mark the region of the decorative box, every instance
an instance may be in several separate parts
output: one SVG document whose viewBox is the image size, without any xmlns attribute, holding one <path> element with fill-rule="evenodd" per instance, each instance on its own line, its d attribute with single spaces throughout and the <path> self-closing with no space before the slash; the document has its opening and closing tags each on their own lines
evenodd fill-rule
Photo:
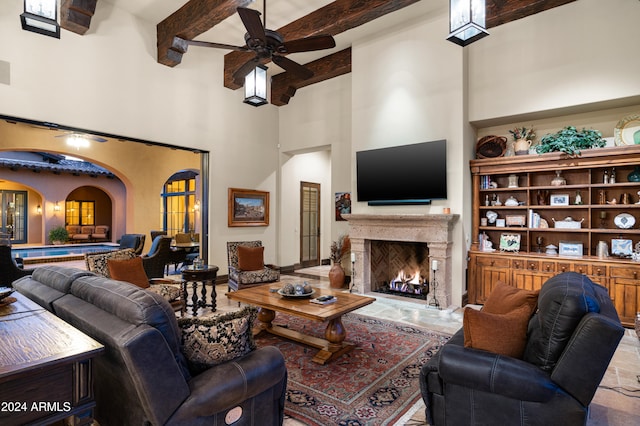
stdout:
<svg viewBox="0 0 640 426">
<path fill-rule="evenodd" d="M 581 225 L 584 220 L 584 219 L 577 221 L 573 220 L 571 217 L 567 217 L 567 218 L 557 221 L 556 220 L 552 218 L 552 219 L 554 223 L 554 228 L 563 229 L 581 229 Z"/>
</svg>

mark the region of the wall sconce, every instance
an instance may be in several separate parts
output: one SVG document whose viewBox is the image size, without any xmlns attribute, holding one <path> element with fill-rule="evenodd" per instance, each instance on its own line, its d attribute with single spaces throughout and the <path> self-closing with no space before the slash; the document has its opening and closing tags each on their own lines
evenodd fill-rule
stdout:
<svg viewBox="0 0 640 426">
<path fill-rule="evenodd" d="M 245 82 L 244 86 L 245 90 L 245 98 L 243 102 L 256 107 L 267 103 L 266 95 L 267 91 L 267 67 L 259 63 L 245 78 Z"/>
<path fill-rule="evenodd" d="M 465 46 L 488 35 L 485 26 L 486 9 L 485 4 L 485 0 L 450 0 L 450 33 L 447 39 L 452 42 L 461 46 Z"/>
<path fill-rule="evenodd" d="M 24 0 L 24 13 L 20 15 L 23 30 L 26 30 L 60 39 L 60 27 L 57 18 L 57 0 Z"/>
<path fill-rule="evenodd" d="M 57 212 L 61 210 L 60 205 L 59 207 L 59 203 L 57 200 L 54 206 L 54 211 Z"/>
<path fill-rule="evenodd" d="M 196 200 L 193 208 L 194 211 L 199 211 L 200 209 L 200 200 Z"/>
<path fill-rule="evenodd" d="M 42 208 L 40 204 L 38 204 L 36 208 L 36 213 L 39 215 L 43 214 L 42 213 Z"/>
<path fill-rule="evenodd" d="M 90 145 L 89 140 L 83 136 L 78 134 L 70 134 L 66 139 L 66 141 L 67 145 L 75 148 L 78 150 L 81 148 L 88 148 Z"/>
</svg>

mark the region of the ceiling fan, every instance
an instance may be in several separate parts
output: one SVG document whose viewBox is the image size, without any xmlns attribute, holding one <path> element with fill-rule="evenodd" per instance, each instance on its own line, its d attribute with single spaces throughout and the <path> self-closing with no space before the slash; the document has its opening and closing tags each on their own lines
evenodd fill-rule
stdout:
<svg viewBox="0 0 640 426">
<path fill-rule="evenodd" d="M 192 45 L 242 51 L 253 51 L 256 56 L 237 69 L 233 75 L 233 79 L 240 82 L 262 59 L 270 60 L 285 70 L 305 80 L 310 78 L 314 75 L 312 71 L 283 55 L 291 53 L 314 51 L 327 49 L 335 47 L 335 41 L 331 35 L 312 36 L 289 41 L 285 41 L 282 35 L 275 31 L 266 28 L 266 0 L 263 3 L 264 23 L 260 18 L 261 13 L 253 9 L 238 7 L 237 11 L 247 31 L 244 35 L 246 46 L 237 46 L 212 42 L 189 40 L 174 36 L 173 48 L 185 53 L 187 45 Z"/>
</svg>

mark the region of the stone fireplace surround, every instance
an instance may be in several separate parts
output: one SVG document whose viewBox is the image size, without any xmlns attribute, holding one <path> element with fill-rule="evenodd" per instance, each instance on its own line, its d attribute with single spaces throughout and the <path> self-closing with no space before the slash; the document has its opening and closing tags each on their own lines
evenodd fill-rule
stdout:
<svg viewBox="0 0 640 426">
<path fill-rule="evenodd" d="M 429 266 L 433 260 L 438 260 L 438 269 L 435 275 L 435 279 L 438 284 L 435 295 L 441 307 L 446 307 L 450 305 L 452 288 L 451 275 L 451 257 L 452 235 L 453 226 L 460 216 L 453 214 L 392 214 L 388 215 L 370 214 L 347 214 L 342 216 L 349 221 L 349 235 L 351 242 L 351 250 L 355 255 L 353 286 L 353 291 L 363 294 L 372 293 L 371 278 L 371 241 L 390 241 L 426 243 L 429 251 Z M 429 300 L 433 297 L 430 293 Z"/>
</svg>

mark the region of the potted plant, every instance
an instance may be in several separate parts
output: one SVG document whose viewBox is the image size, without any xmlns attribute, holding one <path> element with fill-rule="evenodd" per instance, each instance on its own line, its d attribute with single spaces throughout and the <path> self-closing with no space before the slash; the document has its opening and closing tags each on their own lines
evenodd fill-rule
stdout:
<svg viewBox="0 0 640 426">
<path fill-rule="evenodd" d="M 557 151 L 565 153 L 572 157 L 580 155 L 580 150 L 598 147 L 605 147 L 606 142 L 602 137 L 602 133 L 596 130 L 583 128 L 582 131 L 578 131 L 575 126 L 568 126 L 553 134 L 548 134 L 543 137 L 540 142 L 535 148 L 538 154 Z"/>
<path fill-rule="evenodd" d="M 350 251 L 350 238 L 346 235 L 340 235 L 337 241 L 332 242 L 330 257 L 333 263 L 329 273 L 330 288 L 342 288 L 345 283 L 345 272 L 341 264 L 341 260 L 346 253 Z"/>
<path fill-rule="evenodd" d="M 48 236 L 51 243 L 56 245 L 65 243 L 68 241 L 69 237 L 68 233 L 65 227 L 61 226 L 53 227 L 49 232 Z"/>
</svg>

